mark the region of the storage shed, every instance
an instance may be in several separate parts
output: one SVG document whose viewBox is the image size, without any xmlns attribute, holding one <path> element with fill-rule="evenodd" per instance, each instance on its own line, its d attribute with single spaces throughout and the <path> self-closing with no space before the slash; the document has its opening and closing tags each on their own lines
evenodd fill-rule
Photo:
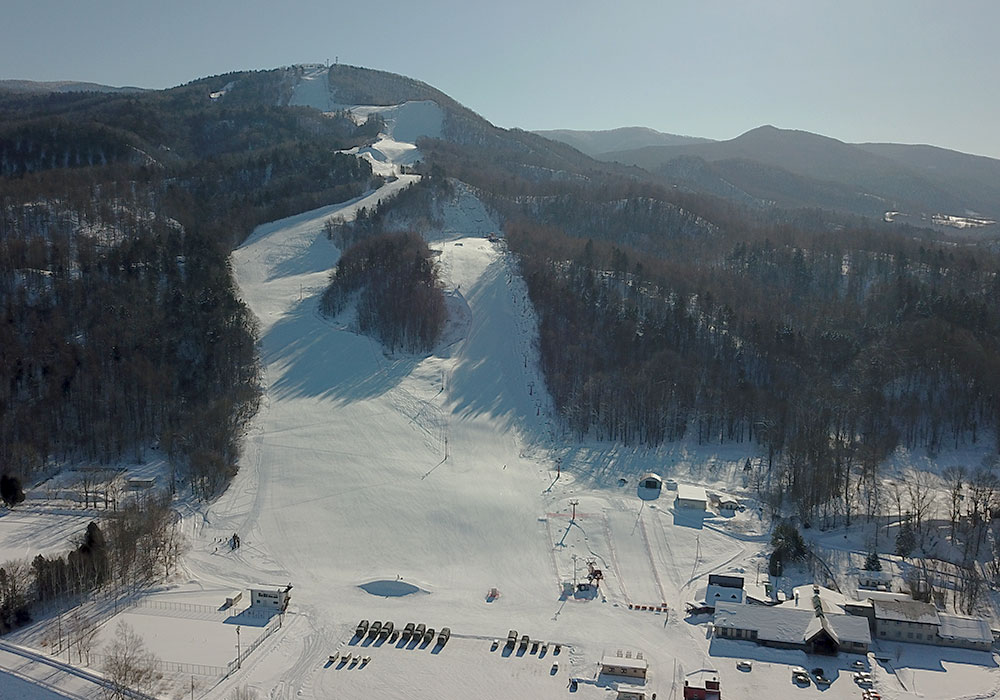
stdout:
<svg viewBox="0 0 1000 700">
<path fill-rule="evenodd" d="M 721 700 L 721 691 L 718 672 L 713 669 L 701 669 L 685 676 L 683 696 L 684 700 Z"/>
<path fill-rule="evenodd" d="M 288 605 L 290 597 L 289 591 L 291 586 L 283 588 L 250 588 L 251 606 L 258 609 L 263 608 L 268 608 L 284 612 Z"/>
<path fill-rule="evenodd" d="M 662 479 L 658 474 L 650 473 L 642 478 L 640 484 L 643 488 L 660 490 L 662 486 Z"/>
<path fill-rule="evenodd" d="M 620 650 L 613 655 L 605 654 L 602 658 L 600 665 L 600 673 L 603 674 L 645 679 L 648 668 L 648 662 L 642 658 L 642 653 L 637 653 L 634 657 L 629 651 L 627 656 Z"/>
<path fill-rule="evenodd" d="M 708 501 L 705 489 L 701 487 L 682 484 L 678 484 L 677 490 L 676 505 L 679 507 L 700 510 L 706 510 Z"/>
<path fill-rule="evenodd" d="M 888 571 L 862 569 L 858 573 L 858 586 L 862 588 L 867 588 L 882 591 L 886 591 L 890 590 L 892 582 L 892 574 Z"/>
</svg>

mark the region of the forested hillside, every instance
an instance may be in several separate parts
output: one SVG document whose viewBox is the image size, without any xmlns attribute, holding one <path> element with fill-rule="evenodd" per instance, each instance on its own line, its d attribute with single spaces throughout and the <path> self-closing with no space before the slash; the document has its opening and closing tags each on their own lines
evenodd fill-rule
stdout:
<svg viewBox="0 0 1000 700">
<path fill-rule="evenodd" d="M 599 240 L 599 218 L 592 238 L 573 237 L 554 224 L 522 220 L 507 227 L 511 249 L 517 253 L 540 320 L 541 354 L 550 391 L 569 425 L 581 436 L 653 445 L 691 435 L 701 443 L 756 440 L 765 450 L 769 470 L 777 463 L 783 492 L 806 512 L 857 496 L 856 479 L 875 480 L 879 463 L 898 445 L 934 449 L 994 440 L 1000 428 L 1000 351 L 1000 265 L 994 255 L 926 243 L 894 234 L 861 230 L 818 232 L 788 228 L 707 231 L 693 242 L 682 227 L 665 225 L 659 255 Z M 631 210 L 621 206 L 617 226 L 627 226 Z"/>
<path fill-rule="evenodd" d="M 420 141 L 422 183 L 350 223 L 329 221 L 328 235 L 347 251 L 325 301 L 330 314 L 357 298 L 362 323 L 391 347 L 428 348 L 444 316 L 429 254 L 412 239 L 377 238 L 406 220 L 429 225 L 436 199 L 448 196 L 447 176 L 467 182 L 500 215 L 539 314 L 542 359 L 549 388 L 566 423 L 577 435 L 651 445 L 688 436 L 701 441 L 754 441 L 763 451 L 768 474 L 804 511 L 834 507 L 846 511 L 895 445 L 941 447 L 995 440 L 1000 424 L 1000 262 L 984 248 L 941 242 L 935 233 L 814 208 L 777 207 L 766 199 L 786 171 L 759 173 L 741 161 L 728 164 L 736 186 L 705 169 L 706 192 L 664 187 L 647 171 L 593 160 L 569 147 L 524 131 L 498 129 L 430 86 L 397 75 L 334 65 L 327 78 L 336 101 L 384 104 L 417 99 L 435 99 L 446 113 L 441 138 Z M 253 326 L 233 291 L 226 255 L 258 223 L 355 196 L 378 183 L 366 161 L 337 152 L 370 142 L 384 125 L 377 116 L 360 126 L 348 115 L 287 106 L 299 69 L 217 76 L 159 93 L 0 94 L 0 300 L 7 321 L 1 329 L 0 452 L 4 469 L 25 477 L 52 459 L 114 460 L 158 443 L 189 468 L 202 492 L 211 493 L 232 470 L 241 427 L 254 411 L 257 393 Z M 801 200 L 856 196 L 852 191 L 800 178 Z M 733 198 L 731 188 L 754 182 L 757 194 Z"/>
<path fill-rule="evenodd" d="M 880 465 L 898 445 L 936 450 L 985 442 L 995 451 L 1000 419 L 1000 260 L 986 248 L 943 241 L 933 232 L 816 209 L 783 209 L 761 201 L 733 202 L 712 195 L 665 188 L 629 171 L 580 168 L 546 172 L 514 160 L 510 149 L 461 148 L 437 140 L 424 145 L 434 165 L 469 181 L 503 215 L 510 249 L 516 255 L 540 320 L 540 349 L 546 381 L 562 417 L 577 436 L 652 446 L 686 437 L 704 443 L 755 442 L 763 459 L 755 479 L 805 514 L 848 514 L 861 501 L 876 502 Z"/>
<path fill-rule="evenodd" d="M 323 204 L 350 199 L 375 184 L 368 163 L 336 151 L 369 142 L 381 125 L 377 119 L 359 126 L 345 115 L 323 116 L 311 109 L 279 107 L 280 96 L 290 88 L 288 71 L 220 76 L 162 92 L 130 94 L 0 94 L 0 443 L 0 468 L 25 480 L 54 460 L 106 462 L 138 457 L 151 446 L 164 449 L 200 494 L 213 494 L 234 471 L 241 431 L 256 409 L 259 394 L 254 322 L 236 296 L 228 260 L 229 251 L 259 223 Z"/>
</svg>

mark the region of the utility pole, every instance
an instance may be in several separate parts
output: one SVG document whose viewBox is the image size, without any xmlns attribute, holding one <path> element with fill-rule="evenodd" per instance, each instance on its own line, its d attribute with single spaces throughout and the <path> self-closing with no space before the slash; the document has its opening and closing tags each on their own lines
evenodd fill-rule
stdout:
<svg viewBox="0 0 1000 700">
<path fill-rule="evenodd" d="M 576 507 L 580 502 L 576 499 L 569 501 L 572 508 L 571 523 L 575 522 L 576 512 Z"/>
<path fill-rule="evenodd" d="M 240 628 L 239 624 L 236 628 L 237 644 L 238 653 L 237 658 L 237 669 L 241 668 L 241 659 L 240 636 Z"/>
<path fill-rule="evenodd" d="M 572 557 L 574 564 L 574 590 L 576 589 L 577 583 L 577 555 L 574 553 Z"/>
</svg>

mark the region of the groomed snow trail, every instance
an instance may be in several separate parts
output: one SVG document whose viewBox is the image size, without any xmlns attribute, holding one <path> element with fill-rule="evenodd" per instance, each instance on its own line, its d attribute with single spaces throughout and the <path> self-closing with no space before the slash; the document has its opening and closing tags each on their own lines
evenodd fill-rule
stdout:
<svg viewBox="0 0 1000 700">
<path fill-rule="evenodd" d="M 325 219 L 334 214 L 350 221 L 360 207 L 370 207 L 417 179 L 405 174 L 366 196 L 259 227 L 232 257 L 242 297 L 259 320 L 266 395 L 246 444 L 240 472 L 229 489 L 206 513 L 190 563 L 192 574 L 218 585 L 294 584 L 292 614 L 308 623 L 290 628 L 270 656 L 288 656 L 276 682 L 262 680 L 262 687 L 279 688 L 278 696 L 290 697 L 309 687 L 314 659 L 350 638 L 356 618 L 423 617 L 431 624 L 498 634 L 536 600 L 553 601 L 554 590 L 542 523 L 538 522 L 539 493 L 548 481 L 547 471 L 524 453 L 523 429 L 544 430 L 537 393 L 536 358 L 525 358 L 531 350 L 523 287 L 516 284 L 500 246 L 482 237 L 498 225 L 483 219 L 485 209 L 462 188 L 446 211 L 444 228 L 433 235 L 452 316 L 441 345 L 428 356 L 386 356 L 379 344 L 318 315 L 318 298 L 340 253 L 321 231 Z M 363 592 L 361 583 L 399 578 L 430 594 L 386 599 Z M 485 594 L 494 585 L 503 588 L 505 606 L 486 606 Z M 243 545 L 234 553 L 214 542 L 238 532 Z M 412 148 L 395 149 L 409 159 Z M 394 128 L 404 127 L 401 109 Z M 541 545 L 525 548 L 525 538 Z"/>
</svg>

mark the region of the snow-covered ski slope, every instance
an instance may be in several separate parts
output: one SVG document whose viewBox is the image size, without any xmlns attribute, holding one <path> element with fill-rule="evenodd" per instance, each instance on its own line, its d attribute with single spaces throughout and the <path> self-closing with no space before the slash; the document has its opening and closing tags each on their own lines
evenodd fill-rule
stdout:
<svg viewBox="0 0 1000 700">
<path fill-rule="evenodd" d="M 250 675 L 277 673 L 260 684 L 302 689 L 324 656 L 349 640 L 358 618 L 424 620 L 432 627 L 450 625 L 457 634 L 503 635 L 510 624 L 531 622 L 543 634 L 557 605 L 557 587 L 546 545 L 540 493 L 551 480 L 546 466 L 531 456 L 530 443 L 547 430 L 548 400 L 542 398 L 532 340 L 534 325 L 523 285 L 499 246 L 485 237 L 499 228 L 479 201 L 462 187 L 443 209 L 444 226 L 432 235 L 452 313 L 443 340 L 430 356 L 386 356 L 377 343 L 319 315 L 316 303 L 340 252 L 323 236 L 322 223 L 332 214 L 347 219 L 412 182 L 416 176 L 406 175 L 351 203 L 320 209 L 260 227 L 232 257 L 241 294 L 259 320 L 267 396 L 246 445 L 240 472 L 228 492 L 207 511 L 190 568 L 200 579 L 213 584 L 294 583 L 293 621 L 281 642 L 290 664 L 301 658 L 309 673 L 290 673 L 287 662 L 268 672 L 266 660 Z M 423 592 L 399 598 L 373 596 L 359 585 L 400 578 Z M 236 556 L 220 557 L 211 543 L 233 532 L 241 533 L 243 545 Z M 421 130 L 406 117 L 426 118 L 427 109 L 398 109 L 392 125 L 412 135 Z M 484 598 L 491 587 L 502 588 L 502 600 L 488 605 Z M 403 683 L 397 696 L 388 687 L 380 697 L 403 697 Z M 391 166 L 397 153 L 382 151 Z"/>
<path fill-rule="evenodd" d="M 641 650 L 651 665 L 646 697 L 681 697 L 684 674 L 703 668 L 718 668 L 727 697 L 767 697 L 788 692 L 788 664 L 824 667 L 836 680 L 828 690 L 795 689 L 796 697 L 851 698 L 859 694 L 848 676 L 849 659 L 812 659 L 801 652 L 762 649 L 749 643 L 715 643 L 706 635 L 705 618 L 685 618 L 683 608 L 709 572 L 747 572 L 748 585 L 767 545 L 760 521 L 749 510 L 726 522 L 673 510 L 670 491 L 651 501 L 630 483 L 625 489 L 573 477 L 590 467 L 593 476 L 629 458 L 615 447 L 598 457 L 594 451 L 557 449 L 535 346 L 536 322 L 522 282 L 500 244 L 486 239 L 499 225 L 471 190 L 458 182 L 451 200 L 440 204 L 442 226 L 425 233 L 438 257 L 451 317 L 443 338 L 431 354 L 387 356 L 377 342 L 352 332 L 348 321 L 320 317 L 316 304 L 340 252 L 323 236 L 323 221 L 332 214 L 347 219 L 416 180 L 404 174 L 364 197 L 260 226 L 232 258 L 242 296 L 259 320 L 266 395 L 246 444 L 239 473 L 227 492 L 204 512 L 188 517 L 190 585 L 215 595 L 255 584 L 294 585 L 285 626 L 248 659 L 241 671 L 211 691 L 210 698 L 226 698 L 236 686 L 249 685 L 268 698 L 555 698 L 565 696 L 570 677 L 582 680 L 573 698 L 611 698 L 619 681 L 596 678 L 596 663 L 605 651 Z M 389 175 L 419 156 L 414 144 L 397 139 L 433 129 L 432 110 L 403 105 L 376 146 L 357 154 L 381 162 Z M 452 628 L 453 637 L 445 647 L 353 639 L 354 627 L 361 618 Z M 564 645 L 561 655 L 503 650 L 507 630 Z M 589 560 L 604 570 L 605 580 L 598 595 L 561 595 L 564 583 L 583 579 Z M 334 102 L 319 71 L 304 81 L 297 102 L 329 107 Z M 996 670 L 974 667 L 977 678 L 965 690 L 996 685 Z M 891 677 L 877 685 L 884 697 L 907 698 Z M 366 664 L 327 661 L 336 651 L 371 658 Z M 629 605 L 657 605 L 666 600 L 670 614 L 629 610 Z M 217 543 L 235 532 L 243 542 L 234 552 Z M 752 674 L 735 670 L 734 659 L 755 658 Z M 558 475 L 556 455 L 575 463 Z"/>
</svg>

